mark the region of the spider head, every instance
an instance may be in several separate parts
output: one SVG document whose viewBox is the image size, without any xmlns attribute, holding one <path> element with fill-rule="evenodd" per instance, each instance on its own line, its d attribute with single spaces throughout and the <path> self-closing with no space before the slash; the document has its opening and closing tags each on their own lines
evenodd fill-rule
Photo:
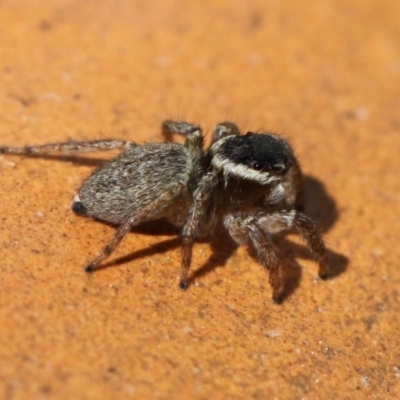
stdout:
<svg viewBox="0 0 400 400">
<path fill-rule="evenodd" d="M 211 146 L 212 164 L 214 168 L 223 172 L 226 177 L 236 178 L 248 180 L 264 185 L 279 181 L 284 174 L 288 171 L 291 165 L 292 152 L 287 142 L 275 135 L 264 133 L 255 133 L 249 132 L 245 135 L 231 135 L 220 139 Z"/>
</svg>

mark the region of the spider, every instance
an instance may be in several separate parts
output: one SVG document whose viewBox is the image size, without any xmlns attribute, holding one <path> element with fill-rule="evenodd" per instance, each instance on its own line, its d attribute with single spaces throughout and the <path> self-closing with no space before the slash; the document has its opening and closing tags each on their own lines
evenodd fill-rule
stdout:
<svg viewBox="0 0 400 400">
<path fill-rule="evenodd" d="M 295 228 L 303 238 L 318 262 L 320 278 L 327 278 L 328 268 L 325 245 L 313 221 L 301 212 L 303 194 L 301 169 L 290 145 L 282 138 L 274 134 L 249 132 L 242 134 L 235 123 L 225 122 L 217 124 L 213 131 L 211 143 L 207 150 L 203 149 L 204 137 L 200 126 L 183 121 L 166 120 L 162 124 L 162 133 L 167 141 L 140 145 L 133 142 L 111 139 L 50 143 L 37 146 L 15 147 L 0 147 L 0 154 L 41 155 L 55 152 L 68 153 L 104 151 L 122 148 L 121 154 L 103 164 L 84 182 L 74 200 L 72 209 L 76 214 L 101 220 L 116 226 L 116 232 L 98 255 L 84 268 L 88 272 L 94 272 L 115 249 L 131 228 L 143 223 L 164 218 L 181 229 L 182 245 L 182 257 L 180 281 L 180 289 L 187 289 L 193 246 L 196 240 L 211 235 L 217 223 L 221 222 L 229 234 L 237 244 L 242 245 L 251 243 L 255 248 L 259 261 L 269 272 L 269 278 L 274 302 L 280 303 L 284 293 L 284 282 L 281 265 L 271 240 L 272 235 Z M 186 139 L 184 144 L 172 143 L 172 134 L 180 134 Z"/>
</svg>

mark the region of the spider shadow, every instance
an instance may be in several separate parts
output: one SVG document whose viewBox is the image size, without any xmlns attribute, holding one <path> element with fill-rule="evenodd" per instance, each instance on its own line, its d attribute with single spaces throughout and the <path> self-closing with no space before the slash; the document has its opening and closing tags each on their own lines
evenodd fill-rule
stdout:
<svg viewBox="0 0 400 400">
<path fill-rule="evenodd" d="M 166 220 L 159 220 L 144 223 L 132 228 L 131 233 L 144 234 L 150 236 L 174 236 L 173 238 L 167 239 L 157 243 L 153 244 L 146 248 L 137 250 L 129 254 L 104 263 L 96 269 L 96 272 L 105 269 L 129 263 L 138 259 L 169 251 L 181 247 L 182 243 L 180 236 L 181 229 L 175 227 Z M 232 239 L 223 227 L 219 225 L 216 230 L 214 235 L 209 238 L 196 240 L 200 243 L 209 243 L 212 251 L 212 253 L 207 261 L 198 269 L 193 271 L 189 279 L 189 285 L 197 278 L 204 276 L 211 272 L 216 268 L 225 265 L 238 246 Z M 104 221 L 97 221 L 104 223 Z"/>
<path fill-rule="evenodd" d="M 156 243 L 142 249 L 137 250 L 129 254 L 104 263 L 97 268 L 95 272 L 105 269 L 129 263 L 142 258 L 148 257 L 175 249 L 181 246 L 180 229 L 175 227 L 166 220 L 161 220 L 147 222 L 134 227 L 131 230 L 132 233 L 148 235 L 149 236 L 157 236 L 161 235 L 166 236 L 175 236 L 173 237 Z M 106 224 L 111 225 L 103 221 L 98 221 Z"/>
<path fill-rule="evenodd" d="M 106 262 L 97 268 L 95 272 L 105 269 L 129 263 L 141 258 L 146 257 L 176 249 L 182 245 L 180 234 L 181 230 L 175 227 L 164 220 L 146 222 L 134 228 L 130 231 L 137 234 L 143 234 L 151 236 L 166 235 L 174 235 L 175 237 L 153 244 L 146 248 L 135 251 L 129 254 L 110 261 Z M 209 243 L 212 251 L 212 253 L 207 261 L 198 269 L 193 271 L 189 279 L 189 285 L 196 279 L 206 275 L 218 267 L 224 266 L 238 246 L 232 239 L 223 227 L 219 225 L 211 238 L 197 240 L 197 242 L 204 243 Z"/>
<path fill-rule="evenodd" d="M 96 272 L 105 269 L 118 266 L 123 264 L 132 262 L 141 258 L 146 257 L 165 252 L 181 247 L 182 243 L 180 236 L 181 230 L 169 224 L 167 221 L 161 220 L 145 223 L 133 228 L 131 232 L 138 234 L 145 234 L 150 236 L 165 235 L 174 235 L 174 237 L 151 245 L 146 248 L 137 250 L 129 254 L 110 261 L 103 264 L 96 269 Z M 218 267 L 225 265 L 238 246 L 221 226 L 211 238 L 197 240 L 197 242 L 204 243 L 209 243 L 212 249 L 212 253 L 207 261 L 198 269 L 193 271 L 189 279 L 189 285 L 196 279 L 206 275 Z"/>
</svg>

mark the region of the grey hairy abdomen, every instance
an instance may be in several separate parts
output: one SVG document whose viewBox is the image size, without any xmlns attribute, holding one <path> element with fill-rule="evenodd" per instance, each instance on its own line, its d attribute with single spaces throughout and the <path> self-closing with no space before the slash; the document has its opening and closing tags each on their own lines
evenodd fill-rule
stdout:
<svg viewBox="0 0 400 400">
<path fill-rule="evenodd" d="M 153 143 L 142 146 L 130 147 L 117 157 L 102 165 L 83 185 L 79 192 L 78 196 L 86 210 L 86 215 L 111 223 L 117 224 L 125 220 L 130 216 L 135 215 L 137 210 L 143 209 L 156 202 L 160 203 L 159 218 L 166 217 L 171 217 L 170 210 L 174 208 L 173 204 L 179 202 L 181 207 L 185 207 L 191 197 L 187 189 L 192 167 L 191 160 L 186 148 L 179 144 L 169 143 Z M 162 207 L 166 186 L 170 187 L 168 206 Z M 149 216 L 152 220 L 156 219 L 154 215 Z M 179 225 L 180 221 L 172 221 Z"/>
</svg>

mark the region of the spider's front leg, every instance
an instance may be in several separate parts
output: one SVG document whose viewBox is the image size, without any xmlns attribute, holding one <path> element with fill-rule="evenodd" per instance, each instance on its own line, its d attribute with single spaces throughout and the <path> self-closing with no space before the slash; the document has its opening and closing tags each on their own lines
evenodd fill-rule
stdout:
<svg viewBox="0 0 400 400">
<path fill-rule="evenodd" d="M 258 214 L 258 224 L 267 234 L 274 234 L 295 228 L 304 240 L 318 263 L 319 267 L 318 274 L 321 279 L 327 279 L 329 271 L 326 253 L 326 248 L 321 234 L 319 233 L 315 224 L 311 219 L 302 213 L 296 210 L 292 210 L 288 211 L 280 211 L 272 213 L 262 213 Z"/>
<path fill-rule="evenodd" d="M 327 260 L 325 244 L 321 235 L 318 231 L 314 222 L 307 216 L 296 210 L 292 210 L 290 211 L 279 211 L 279 212 L 259 214 L 257 220 L 257 224 L 267 235 L 274 234 L 289 230 L 295 228 L 303 238 L 318 263 L 319 268 L 318 272 L 320 279 L 325 279 L 328 277 L 329 269 Z M 272 282 L 274 278 L 271 275 L 271 284 L 275 290 Z M 275 299 L 275 291 L 274 292 L 274 301 Z"/>
<path fill-rule="evenodd" d="M 284 282 L 280 262 L 269 236 L 262 227 L 258 224 L 258 220 L 260 213 L 256 212 L 249 212 L 245 213 L 239 212 L 235 212 L 225 216 L 224 221 L 224 225 L 233 239 L 240 245 L 246 244 L 250 241 L 257 253 L 258 258 L 261 263 L 269 272 L 269 281 L 273 291 L 273 301 L 278 304 L 281 302 L 284 292 Z"/>
<path fill-rule="evenodd" d="M 210 232 L 215 222 L 215 204 L 213 200 L 218 181 L 217 176 L 212 172 L 206 174 L 200 181 L 198 186 L 194 194 L 192 203 L 188 213 L 188 217 L 182 232 L 182 253 L 181 274 L 179 286 L 183 290 L 187 288 L 188 284 L 188 274 L 190 267 L 192 256 L 192 250 L 196 238 Z"/>
<path fill-rule="evenodd" d="M 259 260 L 269 271 L 269 279 L 273 292 L 273 299 L 275 303 L 280 303 L 284 293 L 284 285 L 283 276 L 279 260 L 275 251 L 269 236 L 295 228 L 303 238 L 313 254 L 317 261 L 319 266 L 319 276 L 323 279 L 327 278 L 329 270 L 327 261 L 325 245 L 321 236 L 312 220 L 303 214 L 295 210 L 287 211 L 281 211 L 270 213 L 259 210 L 254 212 L 230 214 L 225 217 L 224 223 L 230 234 L 238 244 L 246 244 L 249 238 L 257 252 Z"/>
<path fill-rule="evenodd" d="M 248 225 L 248 230 L 250 238 L 257 253 L 258 257 L 261 262 L 269 271 L 269 282 L 273 291 L 272 299 L 276 304 L 280 304 L 282 300 L 284 292 L 284 278 L 280 262 L 273 245 L 271 241 L 259 226 L 255 223 Z"/>
</svg>

